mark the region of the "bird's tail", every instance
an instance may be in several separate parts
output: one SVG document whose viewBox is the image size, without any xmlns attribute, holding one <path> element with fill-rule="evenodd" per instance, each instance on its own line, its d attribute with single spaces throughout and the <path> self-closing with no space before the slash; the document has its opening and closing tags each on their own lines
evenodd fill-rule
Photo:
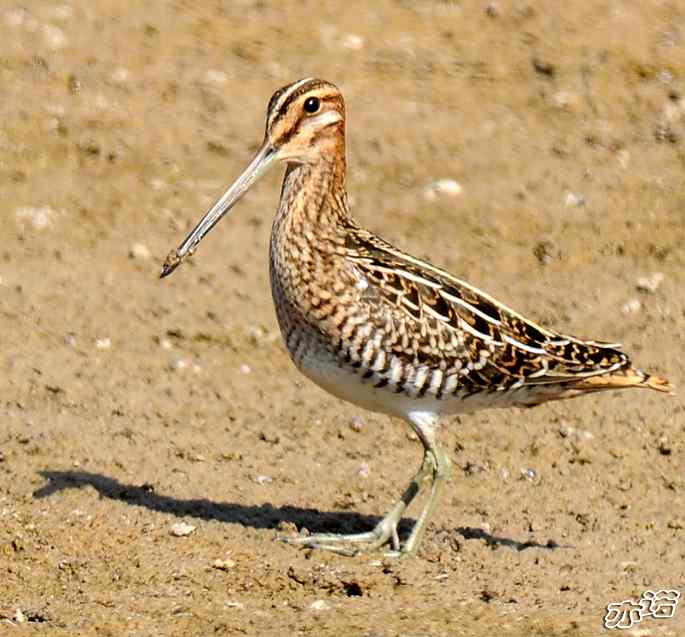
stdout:
<svg viewBox="0 0 685 637">
<path fill-rule="evenodd" d="M 674 388 L 667 379 L 656 375 L 651 375 L 635 368 L 630 367 L 617 371 L 611 374 L 594 376 L 587 378 L 581 379 L 573 383 L 572 388 L 587 392 L 622 389 L 629 388 L 645 388 L 667 393 L 674 395 Z"/>
</svg>

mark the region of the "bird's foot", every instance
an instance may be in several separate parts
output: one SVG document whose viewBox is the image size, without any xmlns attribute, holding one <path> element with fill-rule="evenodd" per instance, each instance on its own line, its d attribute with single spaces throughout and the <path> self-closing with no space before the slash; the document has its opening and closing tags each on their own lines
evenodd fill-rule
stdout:
<svg viewBox="0 0 685 637">
<path fill-rule="evenodd" d="M 355 556 L 360 554 L 373 552 L 390 543 L 391 550 L 385 553 L 385 557 L 400 557 L 406 553 L 400 542 L 397 530 L 400 516 L 392 515 L 396 512 L 392 511 L 382 519 L 374 529 L 368 532 L 349 534 L 343 534 L 325 533 L 309 535 L 300 535 L 292 537 L 282 536 L 275 538 L 279 541 L 308 548 L 327 550 L 346 556 Z"/>
</svg>

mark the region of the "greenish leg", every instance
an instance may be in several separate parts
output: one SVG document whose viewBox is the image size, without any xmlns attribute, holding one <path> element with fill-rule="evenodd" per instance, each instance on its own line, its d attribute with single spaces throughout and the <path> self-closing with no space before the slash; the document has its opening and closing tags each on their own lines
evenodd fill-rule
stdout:
<svg viewBox="0 0 685 637">
<path fill-rule="evenodd" d="M 387 554 L 391 556 L 399 556 L 407 551 L 406 546 L 400 545 L 397 529 L 399 523 L 404 512 L 420 491 L 423 482 L 430 476 L 435 480 L 438 469 L 435 462 L 435 455 L 425 448 L 423 461 L 419 470 L 401 497 L 372 531 L 353 534 L 315 534 L 310 536 L 282 537 L 276 538 L 280 541 L 312 548 L 328 550 L 341 554 L 351 556 L 364 552 L 372 552 L 390 542 L 393 550 Z M 430 515 L 430 511 L 426 512 L 431 499 L 413 529 L 409 539 L 416 535 L 415 530 L 420 521 Z M 431 490 L 431 498 L 436 498 L 434 484 Z M 417 546 L 420 539 L 420 533 L 412 545 Z M 363 546 L 348 546 L 350 545 L 363 544 Z"/>
<path fill-rule="evenodd" d="M 416 552 L 422 539 L 428 522 L 434 511 L 445 484 L 449 478 L 451 471 L 451 464 L 447 454 L 434 443 L 425 451 L 434 457 L 435 461 L 433 476 L 430 492 L 426 503 L 413 528 L 409 537 L 402 548 L 402 552 L 406 554 L 412 554 Z"/>
<path fill-rule="evenodd" d="M 429 520 L 434 511 L 445 483 L 449 477 L 451 468 L 448 456 L 439 446 L 436 439 L 437 415 L 429 412 L 412 412 L 406 415 L 407 420 L 418 436 L 424 448 L 423 462 L 417 473 L 401 497 L 372 531 L 354 534 L 319 534 L 291 538 L 283 537 L 278 539 L 288 543 L 301 545 L 306 547 L 323 549 L 346 555 L 354 555 L 364 552 L 374 551 L 389 543 L 393 549 L 385 554 L 392 556 L 399 556 L 416 553 L 422 539 Z M 397 528 L 404 512 L 420 491 L 424 481 L 431 477 L 431 486 L 427 501 L 404 545 L 400 544 Z"/>
</svg>

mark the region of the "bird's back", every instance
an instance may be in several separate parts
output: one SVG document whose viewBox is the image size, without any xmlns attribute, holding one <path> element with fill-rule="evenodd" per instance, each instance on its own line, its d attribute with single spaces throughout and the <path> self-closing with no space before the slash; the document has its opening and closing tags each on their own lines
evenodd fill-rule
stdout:
<svg viewBox="0 0 685 637">
<path fill-rule="evenodd" d="M 437 412 L 457 413 L 492 407 L 526 406 L 600 390 L 638 386 L 669 391 L 668 382 L 633 368 L 627 355 L 614 344 L 584 340 L 554 332 L 531 321 L 476 288 L 427 263 L 403 253 L 349 220 L 337 242 L 312 243 L 303 262 L 292 260 L 287 267 L 296 271 L 297 286 L 279 279 L 278 265 L 272 272 L 277 310 L 289 351 L 302 371 L 330 392 L 378 411 L 392 412 L 409 407 L 430 408 Z M 336 386 L 350 384 L 343 396 Z"/>
</svg>

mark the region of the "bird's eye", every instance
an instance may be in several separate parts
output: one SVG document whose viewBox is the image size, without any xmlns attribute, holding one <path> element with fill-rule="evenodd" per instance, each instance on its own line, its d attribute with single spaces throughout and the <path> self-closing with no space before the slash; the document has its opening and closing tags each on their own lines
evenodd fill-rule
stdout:
<svg viewBox="0 0 685 637">
<path fill-rule="evenodd" d="M 304 105 L 304 109 L 307 113 L 312 114 L 316 113 L 320 107 L 320 102 L 319 98 L 315 97 L 310 97 L 305 100 Z"/>
</svg>

